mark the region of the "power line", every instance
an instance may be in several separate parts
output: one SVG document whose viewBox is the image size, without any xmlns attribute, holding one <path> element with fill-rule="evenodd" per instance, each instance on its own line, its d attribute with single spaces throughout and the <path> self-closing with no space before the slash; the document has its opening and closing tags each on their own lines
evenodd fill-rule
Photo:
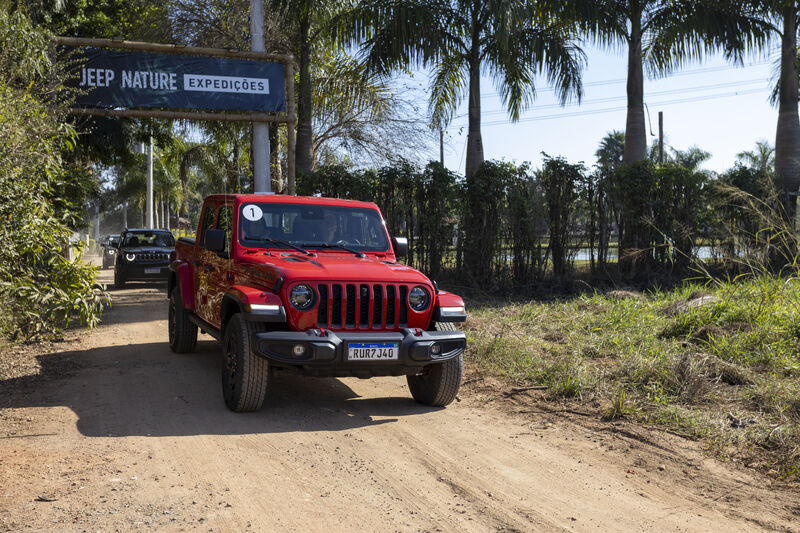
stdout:
<svg viewBox="0 0 800 533">
<path fill-rule="evenodd" d="M 748 80 L 737 81 L 676 89 L 665 90 L 647 93 L 648 97 L 662 96 L 679 93 L 692 92 L 726 88 L 731 87 L 739 87 L 749 85 L 756 83 L 764 83 L 764 78 L 757 78 Z M 626 95 L 609 97 L 584 101 L 579 104 L 569 104 L 565 107 L 560 104 L 546 104 L 541 106 L 537 106 L 534 110 L 539 110 L 568 107 L 592 105 L 627 99 Z M 482 111 L 482 116 L 490 115 L 505 114 L 509 111 L 505 109 L 496 110 Z M 467 114 L 460 114 L 453 118 L 457 119 L 462 118 L 467 116 Z"/>
<path fill-rule="evenodd" d="M 669 78 L 688 76 L 728 70 L 735 70 L 739 71 L 745 69 L 769 64 L 772 62 L 767 60 L 752 63 L 739 67 L 733 67 L 726 65 L 711 67 L 704 67 L 696 69 L 687 69 L 669 75 Z M 618 84 L 627 82 L 627 78 L 615 78 L 617 79 L 600 80 L 583 84 L 583 88 Z M 482 97 L 500 96 L 500 93 L 496 91 L 483 93 Z M 536 90 L 551 90 L 556 87 L 552 85 L 548 85 Z"/>
<path fill-rule="evenodd" d="M 567 118 L 600 114 L 626 110 L 628 106 L 618 106 L 616 107 L 554 114 L 523 118 L 518 121 L 518 123 L 523 123 L 562 118 Z M 661 101 L 662 102 L 651 102 L 652 105 L 666 106 L 684 103 L 689 103 L 721 98 L 725 98 L 752 94 L 756 94 L 763 91 L 763 89 L 748 89 L 750 90 L 738 91 L 685 98 Z M 509 125 L 510 121 L 502 120 L 482 123 L 482 126 Z M 466 123 L 461 125 L 454 125 L 454 127 L 466 126 Z"/>
</svg>

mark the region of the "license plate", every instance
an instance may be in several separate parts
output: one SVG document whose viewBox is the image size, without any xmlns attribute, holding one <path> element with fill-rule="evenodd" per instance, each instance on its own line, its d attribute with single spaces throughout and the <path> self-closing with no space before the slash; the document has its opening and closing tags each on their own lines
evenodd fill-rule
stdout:
<svg viewBox="0 0 800 533">
<path fill-rule="evenodd" d="M 145 268 L 144 271 L 145 274 L 160 274 L 161 272 L 161 268 Z"/>
<path fill-rule="evenodd" d="M 348 360 L 355 361 L 394 360 L 397 360 L 399 356 L 399 347 L 398 343 L 389 342 L 391 343 L 350 343 L 348 346 Z"/>
</svg>

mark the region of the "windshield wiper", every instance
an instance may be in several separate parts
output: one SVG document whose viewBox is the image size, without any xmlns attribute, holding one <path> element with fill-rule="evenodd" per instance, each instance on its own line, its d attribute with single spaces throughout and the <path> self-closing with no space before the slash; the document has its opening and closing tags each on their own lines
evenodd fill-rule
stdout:
<svg viewBox="0 0 800 533">
<path fill-rule="evenodd" d="M 341 249 L 353 254 L 357 257 L 361 258 L 365 257 L 365 254 L 361 252 L 344 245 L 336 243 L 304 243 L 301 245 L 313 248 L 336 248 Z"/>
<path fill-rule="evenodd" d="M 250 237 L 246 239 L 248 240 L 283 245 L 310 256 L 316 255 L 311 252 L 299 246 L 295 245 L 290 242 L 283 240 L 266 237 L 260 238 L 254 238 Z"/>
</svg>

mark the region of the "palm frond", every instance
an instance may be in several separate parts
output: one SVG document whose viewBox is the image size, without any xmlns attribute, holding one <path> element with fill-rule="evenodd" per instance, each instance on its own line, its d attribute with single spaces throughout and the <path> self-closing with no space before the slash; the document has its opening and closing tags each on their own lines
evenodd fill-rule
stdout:
<svg viewBox="0 0 800 533">
<path fill-rule="evenodd" d="M 584 52 L 572 41 L 570 29 L 554 25 L 546 28 L 532 27 L 525 27 L 521 25 L 507 32 L 504 41 L 487 41 L 485 58 L 496 82 L 499 91 L 512 120 L 518 120 L 522 111 L 531 105 L 536 96 L 535 82 L 537 75 L 543 75 L 554 87 L 561 102 L 565 103 L 575 97 L 579 102 L 583 93 L 581 75 L 586 59 Z"/>
<path fill-rule="evenodd" d="M 719 50 L 731 61 L 741 63 L 745 52 L 752 50 L 764 50 L 773 34 L 771 25 L 756 8 L 754 2 L 743 2 L 728 0 L 693 1 L 689 0 L 662 0 L 654 6 L 645 25 L 647 40 L 643 43 L 646 64 L 650 75 L 666 75 L 691 60 L 700 59 Z"/>
<path fill-rule="evenodd" d="M 386 113 L 392 97 L 392 91 L 376 74 L 368 72 L 364 66 L 351 57 L 344 54 L 337 54 L 324 64 L 316 68 L 313 74 L 314 82 L 314 111 L 319 115 L 326 115 L 353 109 L 363 109 L 370 117 L 377 118 Z"/>
<path fill-rule="evenodd" d="M 459 106 L 463 99 L 465 92 L 466 80 L 465 71 L 467 67 L 463 56 L 459 54 L 453 54 L 442 59 L 435 69 L 429 86 L 430 92 L 429 109 L 432 125 L 436 128 L 444 128 L 452 118 L 454 110 Z"/>
</svg>

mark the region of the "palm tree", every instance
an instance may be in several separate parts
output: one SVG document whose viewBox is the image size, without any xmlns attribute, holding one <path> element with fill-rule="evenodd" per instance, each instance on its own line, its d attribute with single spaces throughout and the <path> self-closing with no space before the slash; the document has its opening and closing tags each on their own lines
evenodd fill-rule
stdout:
<svg viewBox="0 0 800 533">
<path fill-rule="evenodd" d="M 628 55 L 627 90 L 627 112 L 623 163 L 630 164 L 647 159 L 643 85 L 645 66 L 651 75 L 666 75 L 690 60 L 702 58 L 721 49 L 729 60 L 740 62 L 744 51 L 750 46 L 763 44 L 769 31 L 759 15 L 755 3 L 729 0 L 580 0 L 569 2 L 561 0 L 538 0 L 540 5 L 564 18 L 575 20 L 601 44 L 611 47 L 621 44 L 627 47 Z"/>
<path fill-rule="evenodd" d="M 767 10 L 765 15 L 768 22 L 777 18 L 782 24 L 771 25 L 772 32 L 780 37 L 781 43 L 780 76 L 778 86 L 778 116 L 775 146 L 775 172 L 781 184 L 782 198 L 786 220 L 793 220 L 796 207 L 796 194 L 800 185 L 800 119 L 798 115 L 798 73 L 797 48 L 798 16 L 800 16 L 800 10 L 796 1 L 772 0 L 764 3 Z"/>
<path fill-rule="evenodd" d="M 747 166 L 759 171 L 765 175 L 773 171 L 775 163 L 775 149 L 768 141 L 764 140 L 756 141 L 756 145 L 753 150 L 743 151 L 736 155 L 737 161 Z"/>
<path fill-rule="evenodd" d="M 355 8 L 336 18 L 333 33 L 342 41 L 361 46 L 365 64 L 370 71 L 385 75 L 409 66 L 433 68 L 429 106 L 434 126 L 441 127 L 450 122 L 454 111 L 466 95 L 468 99 L 468 124 L 466 175 L 470 176 L 485 158 L 481 134 L 481 74 L 486 71 L 492 75 L 511 119 L 515 121 L 535 97 L 535 76 L 543 73 L 555 87 L 562 103 L 574 96 L 580 99 L 582 92 L 580 75 L 585 59 L 583 52 L 571 41 L 572 28 L 538 11 L 532 3 L 518 0 L 362 0 Z"/>
<path fill-rule="evenodd" d="M 326 36 L 323 29 L 337 9 L 341 9 L 342 3 L 336 4 L 328 0 L 271 0 L 270 4 L 274 14 L 285 24 L 283 30 L 287 39 L 297 55 L 298 67 L 297 129 L 295 151 L 295 161 L 296 171 L 301 175 L 310 172 L 313 166 L 314 149 L 312 123 L 313 115 L 313 92 L 312 65 L 315 47 L 324 41 Z"/>
</svg>

